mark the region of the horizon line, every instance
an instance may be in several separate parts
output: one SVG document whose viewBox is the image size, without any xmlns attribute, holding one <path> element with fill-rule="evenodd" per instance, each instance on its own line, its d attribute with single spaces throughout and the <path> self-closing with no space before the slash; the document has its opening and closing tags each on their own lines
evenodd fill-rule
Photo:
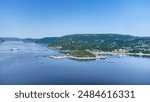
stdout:
<svg viewBox="0 0 150 102">
<path fill-rule="evenodd" d="M 144 36 L 136 35 L 128 34 L 114 33 L 74 33 L 70 34 L 66 34 L 59 36 L 50 36 L 36 37 L 14 37 L 10 36 L 6 37 L 1 37 L 0 35 L 0 38 L 12 38 L 25 39 L 32 39 L 30 38 L 35 39 L 45 38 L 52 37 L 61 37 L 69 35 L 100 35 L 104 34 L 109 35 L 107 34 L 121 35 L 125 35 L 123 36 L 127 35 L 125 36 L 129 35 L 127 36 L 140 37 L 150 37 L 150 36 Z"/>
</svg>

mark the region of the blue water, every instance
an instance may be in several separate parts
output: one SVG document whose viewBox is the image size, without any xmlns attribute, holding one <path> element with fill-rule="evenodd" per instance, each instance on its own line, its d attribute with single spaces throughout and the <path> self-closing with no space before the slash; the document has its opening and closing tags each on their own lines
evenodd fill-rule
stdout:
<svg viewBox="0 0 150 102">
<path fill-rule="evenodd" d="M 78 61 L 67 59 L 52 59 L 45 57 L 51 55 L 60 54 L 59 52 L 52 50 L 47 49 L 45 46 L 40 45 L 33 43 L 27 43 L 16 41 L 8 41 L 10 42 L 5 42 L 1 44 L 0 45 L 0 84 L 3 85 L 92 85 L 90 84 L 97 85 L 123 85 L 138 85 L 136 84 L 145 85 L 150 85 L 150 58 L 142 57 L 124 56 L 120 57 L 116 56 L 110 56 L 106 59 L 104 60 L 82 61 Z M 9 50 L 12 48 L 19 48 L 19 50 L 17 51 L 13 51 Z"/>
</svg>

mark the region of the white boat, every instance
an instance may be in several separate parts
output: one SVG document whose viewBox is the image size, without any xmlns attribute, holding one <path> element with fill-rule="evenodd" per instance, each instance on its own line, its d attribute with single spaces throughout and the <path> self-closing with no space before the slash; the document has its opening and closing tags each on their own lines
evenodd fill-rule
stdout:
<svg viewBox="0 0 150 102">
<path fill-rule="evenodd" d="M 12 48 L 9 50 L 14 51 L 18 51 L 20 49 L 18 48 Z"/>
<path fill-rule="evenodd" d="M 108 57 L 106 56 L 96 56 L 97 59 L 106 59 Z"/>
</svg>

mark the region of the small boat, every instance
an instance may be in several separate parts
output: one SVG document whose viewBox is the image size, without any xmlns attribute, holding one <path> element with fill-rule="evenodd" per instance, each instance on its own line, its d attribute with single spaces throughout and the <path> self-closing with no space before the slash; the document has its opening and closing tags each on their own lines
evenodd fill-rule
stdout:
<svg viewBox="0 0 150 102">
<path fill-rule="evenodd" d="M 18 48 L 12 48 L 9 50 L 14 51 L 18 51 L 20 49 Z"/>
<path fill-rule="evenodd" d="M 108 57 L 106 56 L 96 56 L 97 59 L 106 59 Z"/>
<path fill-rule="evenodd" d="M 106 59 L 108 57 L 106 56 L 101 56 L 100 59 Z"/>
</svg>

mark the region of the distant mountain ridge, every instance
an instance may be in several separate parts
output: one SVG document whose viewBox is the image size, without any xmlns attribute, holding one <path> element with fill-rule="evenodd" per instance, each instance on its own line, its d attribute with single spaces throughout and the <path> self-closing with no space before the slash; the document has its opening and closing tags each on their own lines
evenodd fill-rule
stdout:
<svg viewBox="0 0 150 102">
<path fill-rule="evenodd" d="M 22 41 L 24 39 L 16 38 L 0 38 L 3 39 L 5 41 Z"/>
<path fill-rule="evenodd" d="M 39 39 L 26 38 L 16 38 L 14 37 L 15 38 L 11 37 L 2 38 L 1 36 L 0 41 L 17 41 L 30 42 L 35 42 L 37 40 Z"/>
</svg>

